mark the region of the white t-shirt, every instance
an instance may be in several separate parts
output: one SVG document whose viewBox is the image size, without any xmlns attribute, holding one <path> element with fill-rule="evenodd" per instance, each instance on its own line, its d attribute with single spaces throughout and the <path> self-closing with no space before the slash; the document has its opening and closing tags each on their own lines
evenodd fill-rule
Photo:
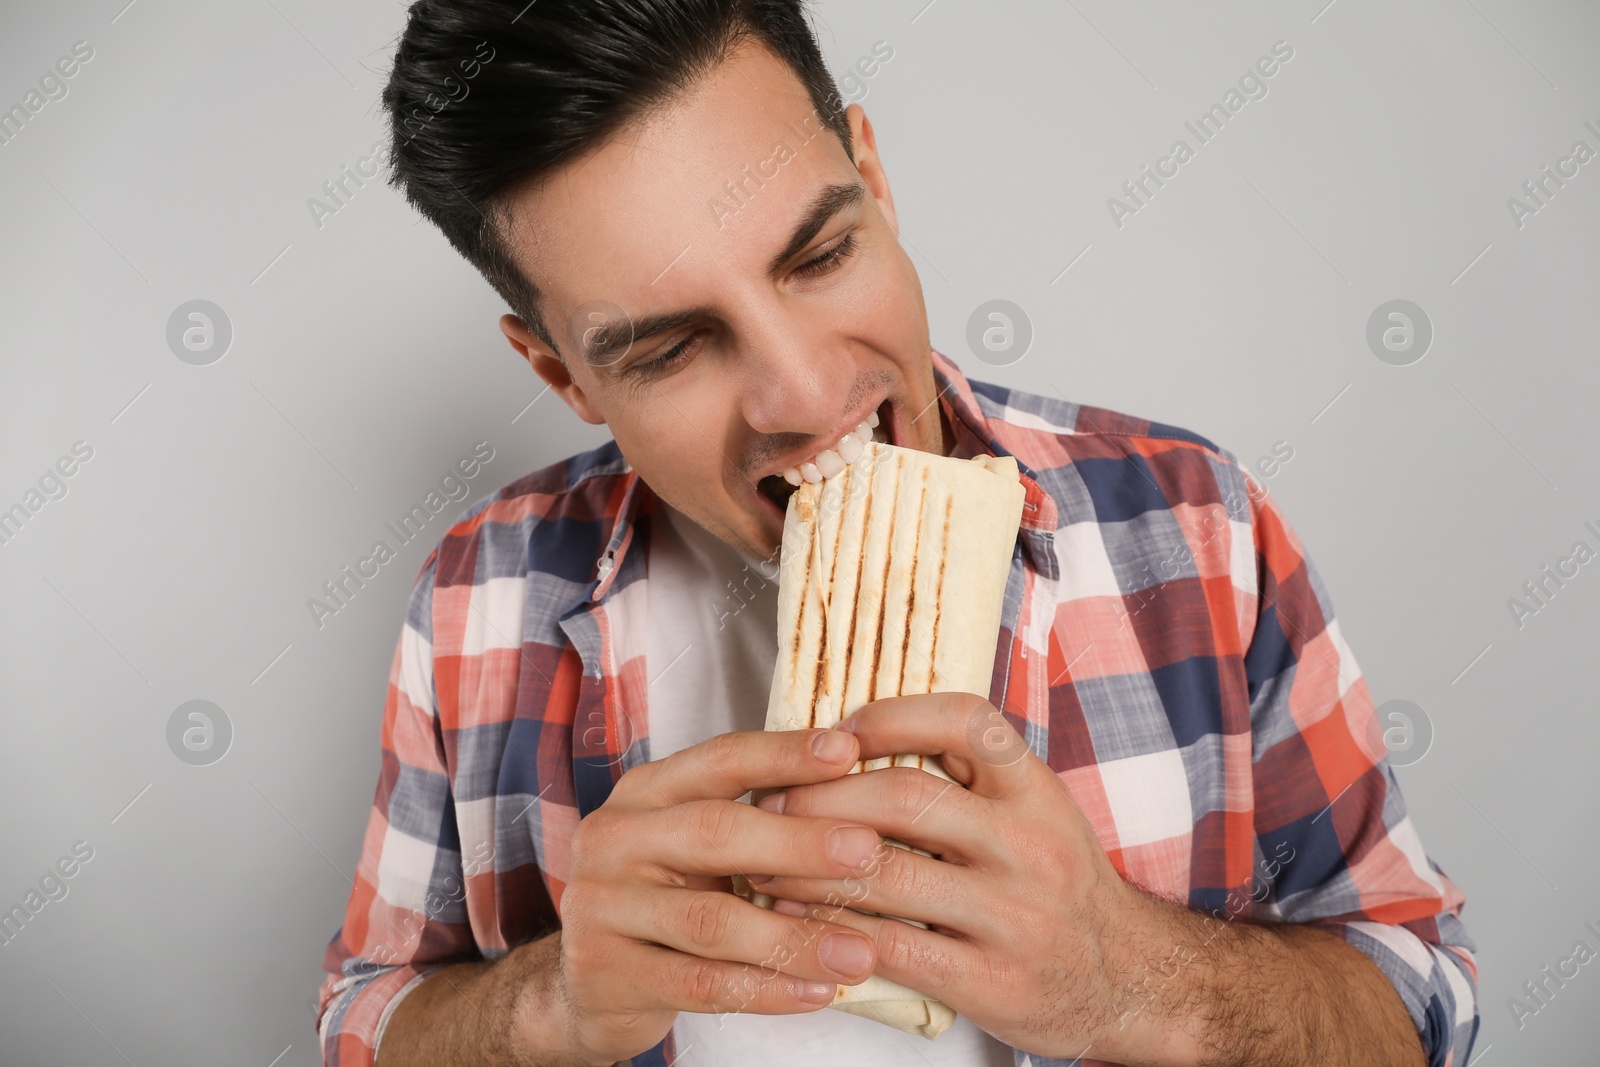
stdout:
<svg viewBox="0 0 1600 1067">
<path fill-rule="evenodd" d="M 648 553 L 649 627 L 646 662 L 650 678 L 647 709 L 651 759 L 655 760 L 729 730 L 762 730 L 776 654 L 777 579 L 775 566 L 735 550 L 662 501 L 667 520 L 653 525 Z M 679 1013 L 673 1027 L 678 1063 L 686 1067 L 742 1067 L 759 1064 L 771 1067 L 836 1066 L 841 1062 L 916 1067 L 1012 1067 L 1012 1051 L 962 1016 L 934 1042 L 840 1011 L 825 1009 L 791 1016 Z"/>
</svg>

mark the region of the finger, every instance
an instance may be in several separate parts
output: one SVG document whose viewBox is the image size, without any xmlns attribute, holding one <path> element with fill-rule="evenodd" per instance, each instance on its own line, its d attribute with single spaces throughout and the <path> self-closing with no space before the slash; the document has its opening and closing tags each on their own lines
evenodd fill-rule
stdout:
<svg viewBox="0 0 1600 1067">
<path fill-rule="evenodd" d="M 977 865 L 996 857 L 995 804 L 957 784 L 912 767 L 887 767 L 841 777 L 831 782 L 794 786 L 759 800 L 758 809 L 788 817 L 846 819 L 867 825 L 880 833 L 949 859 Z M 773 870 L 762 873 L 807 873 Z"/>
<path fill-rule="evenodd" d="M 639 815 L 639 826 L 631 831 L 640 859 L 681 875 L 779 874 L 844 878 L 863 869 L 877 853 L 882 839 L 874 830 L 848 818 L 794 818 L 775 814 L 748 804 L 721 799 L 693 801 Z"/>
<path fill-rule="evenodd" d="M 664 807 L 692 800 L 718 798 L 732 801 L 750 790 L 829 780 L 849 770 L 855 764 L 857 747 L 853 736 L 834 730 L 799 730 L 795 731 L 739 731 L 721 734 L 665 757 L 630 769 L 617 783 L 612 797 L 620 808 Z"/>
<path fill-rule="evenodd" d="M 652 1004 L 673 1010 L 710 1014 L 746 1013 L 768 1015 L 798 1014 L 817 1010 L 833 1002 L 838 986 L 832 982 L 810 980 L 748 964 L 701 958 L 656 945 L 632 945 L 625 951 L 631 961 L 624 972 L 633 976 L 630 982 L 632 997 L 618 998 L 619 1002 Z"/>
<path fill-rule="evenodd" d="M 1005 800 L 1039 788 L 1038 771 L 1044 766 L 1003 714 L 980 695 L 947 691 L 942 693 L 884 698 L 865 705 L 839 724 L 838 729 L 858 737 L 862 760 L 901 754 L 938 755 L 948 774 L 980 795 Z"/>
<path fill-rule="evenodd" d="M 881 861 L 862 874 L 841 880 L 780 876 L 751 884 L 762 893 L 778 898 L 805 903 L 847 901 L 849 907 L 928 924 L 940 930 L 987 941 L 1001 933 L 989 903 L 993 898 L 986 878 L 971 868 L 920 855 L 901 848 L 885 846 Z"/>
<path fill-rule="evenodd" d="M 778 914 L 730 893 L 669 888 L 630 898 L 630 907 L 620 910 L 610 923 L 613 931 L 701 958 L 754 965 L 769 974 L 780 972 L 812 981 L 858 983 L 872 972 L 871 944 L 856 931 L 823 918 L 801 919 Z"/>
<path fill-rule="evenodd" d="M 895 918 L 875 916 L 815 903 L 804 905 L 804 920 L 829 921 L 858 930 L 873 942 L 875 954 L 874 974 L 914 989 L 952 1005 L 971 1001 L 970 989 L 983 980 L 987 968 L 977 944 L 938 931 L 926 930 Z"/>
</svg>

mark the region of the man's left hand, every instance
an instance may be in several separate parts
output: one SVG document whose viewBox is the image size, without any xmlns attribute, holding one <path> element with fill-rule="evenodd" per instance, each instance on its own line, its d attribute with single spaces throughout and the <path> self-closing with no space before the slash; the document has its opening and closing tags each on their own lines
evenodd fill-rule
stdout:
<svg viewBox="0 0 1600 1067">
<path fill-rule="evenodd" d="M 882 843 L 859 879 L 810 880 L 782 877 L 754 884 L 779 900 L 778 910 L 852 926 L 874 938 L 878 960 L 875 973 L 937 998 L 1003 1042 L 1036 1054 L 1064 1058 L 1112 1051 L 1126 1006 L 1120 992 L 1137 966 L 1128 953 L 1148 950 L 1162 921 L 1160 904 L 1124 883 L 1067 788 L 987 700 L 967 692 L 884 698 L 862 708 L 838 726 L 857 735 L 862 760 L 902 754 L 935 755 L 960 786 L 913 767 L 891 767 L 790 789 L 760 801 L 768 811 L 849 819 L 935 855 L 933 859 Z M 879 916 L 894 916 L 928 923 L 930 930 Z"/>
</svg>

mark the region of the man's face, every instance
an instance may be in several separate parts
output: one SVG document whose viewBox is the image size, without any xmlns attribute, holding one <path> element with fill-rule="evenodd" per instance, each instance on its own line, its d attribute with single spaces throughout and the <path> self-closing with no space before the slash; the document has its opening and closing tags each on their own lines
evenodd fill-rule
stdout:
<svg viewBox="0 0 1600 1067">
<path fill-rule="evenodd" d="M 894 444 L 940 453 L 946 450 L 930 359 L 926 311 L 917 274 L 898 242 L 893 204 L 869 125 L 859 104 L 849 108 L 857 162 L 821 123 L 797 77 L 765 49 L 748 41 L 665 109 L 554 173 L 515 200 L 513 240 L 522 268 L 542 291 L 541 311 L 561 353 L 543 344 L 513 315 L 501 319 L 505 335 L 584 420 L 607 424 L 626 458 L 658 495 L 725 542 L 753 555 L 770 557 L 781 541 L 787 484 L 780 475 L 833 447 L 874 411 Z"/>
</svg>

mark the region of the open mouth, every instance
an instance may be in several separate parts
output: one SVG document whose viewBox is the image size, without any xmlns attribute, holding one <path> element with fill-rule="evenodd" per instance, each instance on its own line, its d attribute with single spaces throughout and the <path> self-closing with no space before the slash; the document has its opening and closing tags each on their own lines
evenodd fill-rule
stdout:
<svg viewBox="0 0 1600 1067">
<path fill-rule="evenodd" d="M 805 481 L 820 481 L 832 476 L 859 457 L 867 441 L 892 444 L 891 421 L 891 403 L 886 399 L 871 416 L 832 448 L 826 449 L 810 460 L 786 471 L 766 476 L 757 483 L 758 492 L 782 511 L 796 488 Z"/>
</svg>

